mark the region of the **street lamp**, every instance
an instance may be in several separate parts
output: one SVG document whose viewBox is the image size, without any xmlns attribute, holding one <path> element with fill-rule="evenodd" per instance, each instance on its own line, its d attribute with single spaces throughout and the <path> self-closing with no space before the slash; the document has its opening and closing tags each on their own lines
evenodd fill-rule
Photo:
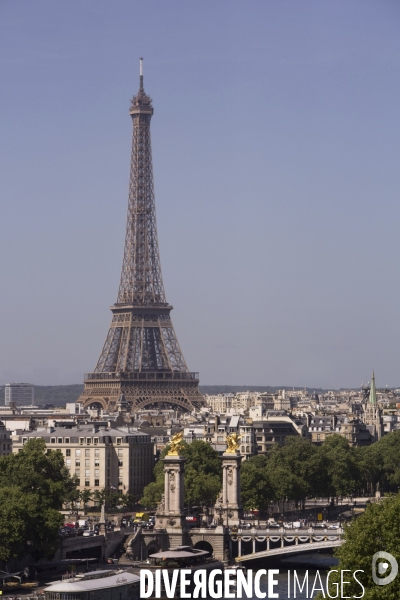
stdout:
<svg viewBox="0 0 400 600">
<path fill-rule="evenodd" d="M 222 515 L 223 511 L 222 503 L 222 499 L 220 499 L 219 502 L 219 510 L 218 508 L 219 518 L 218 523 L 219 525 L 223 525 L 223 519 Z"/>
<path fill-rule="evenodd" d="M 353 502 L 353 508 L 352 506 L 351 510 L 353 517 L 355 513 L 355 508 L 357 503 L 355 499 Z"/>
</svg>

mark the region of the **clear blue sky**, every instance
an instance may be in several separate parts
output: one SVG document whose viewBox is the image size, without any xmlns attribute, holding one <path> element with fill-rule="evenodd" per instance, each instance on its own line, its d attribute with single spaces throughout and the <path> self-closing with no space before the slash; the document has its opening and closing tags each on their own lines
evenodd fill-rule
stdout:
<svg viewBox="0 0 400 600">
<path fill-rule="evenodd" d="M 199 371 L 202 384 L 359 386 L 375 368 L 377 385 L 399 385 L 400 324 L 400 217 L 399 118 L 400 96 L 400 2 L 396 0 L 200 0 L 114 0 L 34 0 L 2 0 L 0 7 L 0 67 L 1 71 L 0 188 L 1 208 L 0 383 L 18 380 L 40 384 L 79 383 L 95 366 L 111 320 L 110 306 L 116 299 L 124 242 L 131 136 L 130 99 L 138 87 L 138 57 L 145 57 L 145 88 L 154 100 L 152 137 L 159 238 L 164 281 L 178 338 L 190 369 Z"/>
</svg>

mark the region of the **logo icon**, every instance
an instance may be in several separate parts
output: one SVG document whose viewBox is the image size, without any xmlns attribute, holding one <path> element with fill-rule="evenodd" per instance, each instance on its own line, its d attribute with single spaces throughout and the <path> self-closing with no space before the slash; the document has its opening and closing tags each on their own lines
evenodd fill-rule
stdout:
<svg viewBox="0 0 400 600">
<path fill-rule="evenodd" d="M 390 583 L 394 580 L 398 573 L 398 564 L 395 558 L 389 553 L 382 551 L 373 554 L 372 567 L 372 575 L 374 583 L 378 585 L 386 585 Z M 381 577 L 387 573 L 388 573 L 385 577 Z M 391 568 L 389 571 L 389 566 Z"/>
</svg>

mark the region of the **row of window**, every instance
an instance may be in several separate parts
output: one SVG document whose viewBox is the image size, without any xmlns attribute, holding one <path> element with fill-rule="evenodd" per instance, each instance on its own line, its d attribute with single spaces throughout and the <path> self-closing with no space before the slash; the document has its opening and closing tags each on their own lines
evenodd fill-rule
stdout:
<svg viewBox="0 0 400 600">
<path fill-rule="evenodd" d="M 81 451 L 80 449 L 76 449 L 75 451 L 75 455 L 76 459 L 80 459 L 81 455 Z M 94 450 L 94 455 L 95 459 L 100 457 L 100 452 L 99 448 Z M 85 449 L 85 457 L 90 457 L 91 455 L 91 451 L 87 449 Z M 71 449 L 66 449 L 65 454 L 68 457 L 72 456 L 71 455 Z"/>
<path fill-rule="evenodd" d="M 100 437 L 79 437 L 79 445 L 98 445 L 100 442 Z M 70 437 L 50 437 L 50 444 L 70 444 Z M 149 443 L 149 441 L 146 437 L 142 436 L 137 436 L 133 437 L 128 437 L 127 440 L 128 443 Z M 103 437 L 104 443 L 110 443 L 112 437 L 108 436 Z M 122 445 L 122 438 L 117 436 L 116 441 L 116 445 Z M 22 442 L 26 441 L 25 437 Z"/>
<path fill-rule="evenodd" d="M 95 479 L 94 482 L 94 487 L 98 487 L 100 486 L 99 479 Z M 89 487 L 90 485 L 90 481 L 89 479 L 85 479 L 85 484 L 84 482 L 85 487 Z M 77 486 L 80 487 L 80 479 L 77 479 Z"/>
<path fill-rule="evenodd" d="M 310 430 L 313 431 L 324 431 L 324 427 L 310 427 Z M 326 426 L 325 429 L 325 431 L 332 431 L 330 430 L 340 431 L 340 427 L 336 427 L 335 429 L 330 427 L 331 426 Z"/>
<path fill-rule="evenodd" d="M 276 442 L 280 443 L 285 441 L 285 437 L 283 436 L 276 436 L 274 437 L 267 437 L 264 439 L 259 437 L 257 440 L 258 443 L 263 442 L 267 444 L 273 442 L 277 443 Z M 262 450 L 262 446 L 258 445 L 257 448 L 257 450 Z"/>
<path fill-rule="evenodd" d="M 71 466 L 71 460 L 70 458 L 66 458 L 65 464 L 69 469 Z M 85 467 L 89 467 L 91 466 L 91 462 L 90 459 L 85 459 Z M 94 463 L 94 467 L 100 467 L 100 461 L 99 459 L 95 459 Z M 80 459 L 76 459 L 75 462 L 75 467 L 79 467 L 81 466 L 81 462 Z"/>
</svg>

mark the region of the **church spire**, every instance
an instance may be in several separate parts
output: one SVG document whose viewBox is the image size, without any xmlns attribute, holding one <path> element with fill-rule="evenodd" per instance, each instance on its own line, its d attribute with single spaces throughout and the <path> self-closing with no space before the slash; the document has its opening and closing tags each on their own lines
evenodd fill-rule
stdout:
<svg viewBox="0 0 400 600">
<path fill-rule="evenodd" d="M 369 402 L 370 405 L 374 405 L 374 407 L 377 403 L 376 398 L 376 394 L 375 377 L 374 372 L 373 370 L 372 376 L 370 389 Z"/>
</svg>

